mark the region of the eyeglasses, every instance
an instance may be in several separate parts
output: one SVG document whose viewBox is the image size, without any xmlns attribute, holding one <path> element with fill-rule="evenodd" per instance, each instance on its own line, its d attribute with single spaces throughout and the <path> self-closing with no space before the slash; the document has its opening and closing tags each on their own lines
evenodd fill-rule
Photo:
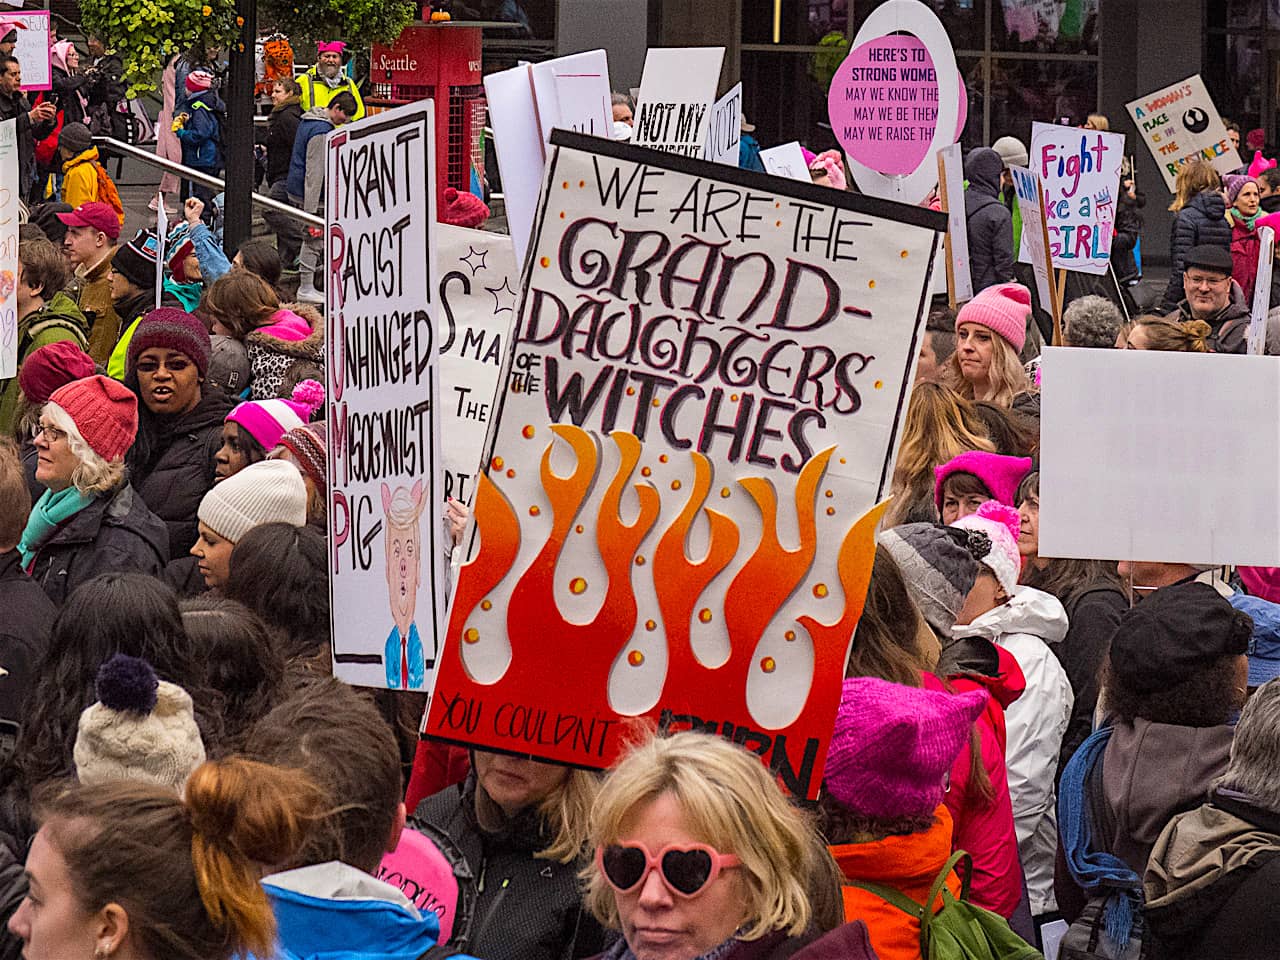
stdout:
<svg viewBox="0 0 1280 960">
<path fill-rule="evenodd" d="M 672 894 L 686 899 L 696 896 L 715 880 L 722 870 L 739 867 L 742 861 L 736 855 L 724 854 L 705 844 L 668 844 L 656 853 L 651 853 L 645 845 L 637 841 L 627 841 L 596 849 L 596 863 L 610 885 L 619 892 L 628 892 L 642 884 L 653 870 L 658 870 L 662 881 Z"/>
<path fill-rule="evenodd" d="M 1215 277 L 1208 277 L 1201 275 L 1184 274 L 1184 278 L 1187 283 L 1192 286 L 1197 286 L 1216 287 L 1230 281 L 1231 276 Z"/>
<path fill-rule="evenodd" d="M 152 374 L 157 372 L 162 367 L 171 372 L 182 372 L 192 365 L 192 362 L 184 357 L 171 357 L 163 361 L 157 361 L 149 359 L 139 360 L 135 365 L 136 372 Z"/>
<path fill-rule="evenodd" d="M 33 440 L 39 437 L 43 434 L 47 442 L 51 444 L 59 442 L 67 437 L 66 431 L 53 427 L 38 423 L 32 426 L 32 436 Z"/>
</svg>

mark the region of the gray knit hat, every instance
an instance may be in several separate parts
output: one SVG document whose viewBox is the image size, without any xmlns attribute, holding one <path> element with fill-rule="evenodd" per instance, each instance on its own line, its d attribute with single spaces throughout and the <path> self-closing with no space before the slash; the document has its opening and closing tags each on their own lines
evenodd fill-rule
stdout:
<svg viewBox="0 0 1280 960">
<path fill-rule="evenodd" d="M 877 542 L 887 549 L 901 570 L 911 596 L 932 628 L 941 636 L 949 636 L 952 626 L 977 578 L 980 568 L 979 559 L 992 549 L 990 539 L 982 532 L 927 523 L 912 523 L 898 526 L 881 533 Z"/>
</svg>

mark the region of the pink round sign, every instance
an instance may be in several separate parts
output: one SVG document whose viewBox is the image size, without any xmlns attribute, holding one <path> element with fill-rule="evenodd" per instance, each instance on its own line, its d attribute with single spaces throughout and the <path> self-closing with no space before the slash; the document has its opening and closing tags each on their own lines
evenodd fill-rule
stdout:
<svg viewBox="0 0 1280 960">
<path fill-rule="evenodd" d="M 885 175 L 909 175 L 924 162 L 933 138 L 938 110 L 938 84 L 933 60 L 925 44 L 913 35 L 898 34 L 876 38 L 854 48 L 837 70 L 829 90 L 828 109 L 835 135 L 851 158 Z M 959 81 L 958 121 L 953 142 L 959 139 L 967 118 L 967 94 L 961 77 Z"/>
</svg>

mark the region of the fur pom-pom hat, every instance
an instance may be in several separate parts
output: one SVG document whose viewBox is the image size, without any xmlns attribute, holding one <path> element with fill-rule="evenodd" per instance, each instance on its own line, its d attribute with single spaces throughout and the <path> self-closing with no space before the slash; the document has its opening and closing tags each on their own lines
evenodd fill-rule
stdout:
<svg viewBox="0 0 1280 960">
<path fill-rule="evenodd" d="M 991 540 L 991 550 L 979 560 L 992 570 L 1005 592 L 1011 596 L 1016 589 L 1021 568 L 1021 555 L 1018 548 L 1021 520 L 1017 510 L 992 500 L 988 500 L 981 504 L 975 513 L 957 520 L 951 525 L 961 529 L 981 532 Z"/>
<path fill-rule="evenodd" d="M 308 379 L 300 382 L 295 386 L 289 399 L 274 399 L 247 401 L 236 406 L 225 418 L 225 422 L 234 423 L 246 431 L 268 452 L 277 446 L 285 433 L 307 424 L 315 413 L 323 407 L 325 400 L 325 388 L 317 381 Z"/>
</svg>

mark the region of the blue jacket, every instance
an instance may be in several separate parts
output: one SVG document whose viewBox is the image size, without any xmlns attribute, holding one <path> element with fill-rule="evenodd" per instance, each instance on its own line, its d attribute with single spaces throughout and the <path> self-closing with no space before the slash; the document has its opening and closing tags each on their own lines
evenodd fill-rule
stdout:
<svg viewBox="0 0 1280 960">
<path fill-rule="evenodd" d="M 314 137 L 327 135 L 334 127 L 333 123 L 329 120 L 327 108 L 313 108 L 305 114 L 299 124 L 294 143 L 286 184 L 287 193 L 293 197 L 304 198 L 306 191 L 306 173 L 308 144 Z"/>
<path fill-rule="evenodd" d="M 420 915 L 398 889 L 346 864 L 336 861 L 297 869 L 265 877 L 263 884 L 271 901 L 278 925 L 278 950 L 274 960 L 417 960 L 436 944 L 439 932 L 438 916 L 430 912 Z"/>
<path fill-rule="evenodd" d="M 182 146 L 183 163 L 188 166 L 204 170 L 220 170 L 223 163 L 221 144 L 222 119 L 225 115 L 225 105 L 215 91 L 208 90 L 193 96 L 183 108 L 190 116 L 183 127 L 176 132 Z"/>
</svg>

